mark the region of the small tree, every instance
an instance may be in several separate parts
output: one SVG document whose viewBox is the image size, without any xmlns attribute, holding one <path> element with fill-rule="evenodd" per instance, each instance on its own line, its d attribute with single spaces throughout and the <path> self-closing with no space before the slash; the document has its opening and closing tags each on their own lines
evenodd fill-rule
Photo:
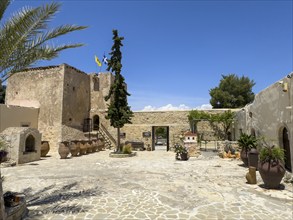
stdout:
<svg viewBox="0 0 293 220">
<path fill-rule="evenodd" d="M 247 104 L 252 102 L 254 99 L 254 93 L 252 92 L 252 88 L 255 84 L 253 80 L 251 80 L 247 77 L 242 76 L 241 78 L 234 74 L 231 74 L 226 76 L 222 74 L 222 78 L 218 87 L 212 88 L 209 92 L 211 97 L 210 102 L 210 103 L 213 107 L 214 108 L 238 108 L 243 107 Z"/>
<path fill-rule="evenodd" d="M 202 121 L 203 120 L 209 120 L 210 118 L 210 114 L 204 111 L 195 110 L 191 110 L 193 111 L 190 111 L 188 117 L 190 124 L 192 128 L 192 131 L 195 132 L 197 131 L 197 126 L 198 122 Z"/>
<path fill-rule="evenodd" d="M 215 114 L 211 114 L 210 121 L 211 125 L 215 131 L 217 133 L 218 137 L 223 138 L 226 140 L 228 139 L 232 123 L 233 123 L 235 115 L 235 113 L 230 110 L 229 110 L 222 113 Z"/>
<path fill-rule="evenodd" d="M 127 90 L 124 78 L 121 74 L 122 64 L 121 65 L 122 54 L 119 48 L 123 46 L 122 41 L 124 38 L 118 36 L 118 31 L 113 29 L 113 39 L 114 43 L 111 49 L 111 54 L 110 52 L 111 57 L 108 61 L 108 66 L 107 70 L 112 71 L 115 75 L 114 83 L 111 85 L 109 93 L 105 98 L 107 102 L 110 98 L 110 103 L 108 107 L 108 112 L 105 118 L 110 120 L 110 125 L 117 129 L 117 145 L 116 152 L 121 152 L 120 143 L 120 129 L 125 125 L 123 124 L 131 123 L 131 117 L 133 116 L 133 112 L 131 111 L 127 101 L 127 96 L 131 96 L 127 91 Z"/>
</svg>

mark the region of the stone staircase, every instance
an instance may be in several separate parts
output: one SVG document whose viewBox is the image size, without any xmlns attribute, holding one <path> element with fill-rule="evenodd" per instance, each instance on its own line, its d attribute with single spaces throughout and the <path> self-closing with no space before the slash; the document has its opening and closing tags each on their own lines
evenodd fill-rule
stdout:
<svg viewBox="0 0 293 220">
<path fill-rule="evenodd" d="M 116 140 L 114 138 L 105 127 L 102 123 L 101 125 L 100 123 L 99 130 L 95 130 L 90 132 L 84 132 L 84 136 L 88 138 L 88 139 L 100 137 L 104 139 L 105 143 L 105 148 L 108 149 L 115 149 L 117 145 Z"/>
<path fill-rule="evenodd" d="M 111 149 L 116 148 L 117 144 L 115 139 L 113 137 L 103 125 L 104 124 L 101 124 L 100 129 L 98 131 L 98 136 L 103 138 L 105 142 L 105 146 L 107 149 Z"/>
</svg>

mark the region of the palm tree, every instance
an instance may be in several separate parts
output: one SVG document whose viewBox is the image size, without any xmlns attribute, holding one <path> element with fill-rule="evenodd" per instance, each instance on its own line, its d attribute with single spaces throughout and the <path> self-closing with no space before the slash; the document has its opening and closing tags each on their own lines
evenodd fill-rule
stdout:
<svg viewBox="0 0 293 220">
<path fill-rule="evenodd" d="M 47 44 L 53 39 L 57 37 L 77 30 L 81 30 L 86 28 L 85 26 L 67 25 L 62 25 L 51 30 L 48 30 L 48 23 L 58 11 L 60 7 L 60 4 L 54 3 L 49 4 L 35 8 L 25 7 L 4 23 L 2 21 L 3 16 L 7 8 L 11 2 L 11 0 L 0 0 L 0 84 L 17 72 L 29 67 L 40 60 L 49 60 L 57 57 L 60 51 L 70 48 L 74 48 L 84 45 L 82 44 L 68 44 L 57 46 Z M 0 219 L 6 219 L 4 208 L 3 199 L 3 194 L 1 174 L 1 169 L 0 172 Z"/>
<path fill-rule="evenodd" d="M 57 57 L 60 51 L 70 48 L 75 48 L 84 45 L 79 43 L 75 44 L 67 44 L 55 46 L 49 43 L 55 38 L 73 31 L 85 29 L 87 26 L 67 25 L 62 25 L 52 29 L 48 29 L 48 23 L 59 10 L 61 5 L 58 3 L 52 3 L 34 8 L 26 7 L 20 10 L 4 23 L 2 20 L 5 11 L 11 2 L 11 0 L 1 0 L 0 3 L 0 79 L 2 82 L 6 80 L 14 74 L 22 70 L 31 66 L 40 60 L 50 60 Z"/>
</svg>

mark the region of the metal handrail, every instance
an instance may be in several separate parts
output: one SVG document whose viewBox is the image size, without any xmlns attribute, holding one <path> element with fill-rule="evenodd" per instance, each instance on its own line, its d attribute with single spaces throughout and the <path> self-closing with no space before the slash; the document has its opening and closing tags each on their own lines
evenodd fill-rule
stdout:
<svg viewBox="0 0 293 220">
<path fill-rule="evenodd" d="M 106 134 L 109 138 L 115 145 L 116 146 L 117 146 L 117 142 L 116 141 L 113 137 L 101 122 L 100 127 L 101 129 L 102 127 L 103 132 L 106 133 Z"/>
</svg>

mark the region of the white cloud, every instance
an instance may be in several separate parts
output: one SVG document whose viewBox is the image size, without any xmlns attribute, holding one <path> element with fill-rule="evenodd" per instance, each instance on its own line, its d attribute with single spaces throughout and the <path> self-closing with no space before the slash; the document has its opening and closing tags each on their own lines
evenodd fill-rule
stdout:
<svg viewBox="0 0 293 220">
<path fill-rule="evenodd" d="M 149 105 L 145 106 L 141 111 L 168 111 L 185 110 L 191 110 L 192 108 L 184 104 L 180 104 L 179 106 L 174 106 L 171 104 L 167 104 L 167 105 L 159 107 L 157 107 Z M 212 109 L 212 106 L 209 104 L 204 104 L 200 106 L 198 106 L 194 108 L 193 109 L 203 110 L 207 110 Z"/>
<path fill-rule="evenodd" d="M 171 104 L 167 104 L 167 105 L 159 107 L 158 108 L 150 105 L 144 107 L 142 111 L 166 111 L 183 110 L 191 110 L 191 108 L 190 107 L 185 105 L 186 104 L 181 104 L 178 106 L 174 106 Z"/>
<path fill-rule="evenodd" d="M 203 104 L 203 105 L 195 107 L 194 109 L 201 110 L 208 110 L 212 109 L 212 105 L 208 104 Z"/>
</svg>

